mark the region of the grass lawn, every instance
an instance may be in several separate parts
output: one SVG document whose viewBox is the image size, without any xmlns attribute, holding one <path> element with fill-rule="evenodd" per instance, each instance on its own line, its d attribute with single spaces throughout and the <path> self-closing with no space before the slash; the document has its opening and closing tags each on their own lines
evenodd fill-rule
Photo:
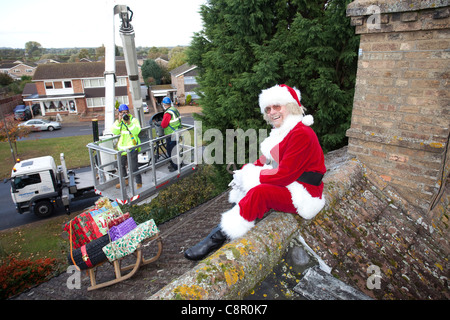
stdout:
<svg viewBox="0 0 450 320">
<path fill-rule="evenodd" d="M 92 142 L 92 136 L 88 135 L 79 136 L 58 138 L 18 141 L 17 144 L 18 157 L 23 160 L 31 158 L 50 155 L 55 159 L 56 165 L 60 165 L 60 153 L 64 153 L 67 166 L 69 169 L 73 169 L 90 165 L 87 144 Z M 0 168 L 0 178 L 2 179 L 10 177 L 14 164 L 8 142 L 0 142 L 0 160 L 3 165 Z"/>
<path fill-rule="evenodd" d="M 0 261 L 7 256 L 11 255 L 18 259 L 28 259 L 33 260 L 43 258 L 55 258 L 64 266 L 66 261 L 68 242 L 61 237 L 63 225 L 79 213 L 73 213 L 69 216 L 65 215 L 47 219 L 18 227 L 0 231 Z"/>
</svg>

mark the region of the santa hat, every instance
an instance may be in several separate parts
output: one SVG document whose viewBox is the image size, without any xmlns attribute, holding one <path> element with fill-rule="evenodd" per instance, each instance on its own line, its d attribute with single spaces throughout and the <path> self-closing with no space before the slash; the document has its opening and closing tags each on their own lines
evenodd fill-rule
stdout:
<svg viewBox="0 0 450 320">
<path fill-rule="evenodd" d="M 301 107 L 300 99 L 301 101 L 301 95 L 300 91 L 296 88 L 292 88 L 284 84 L 276 85 L 270 88 L 263 90 L 259 96 L 259 103 L 262 114 L 267 106 L 278 105 L 285 105 L 288 103 L 296 103 Z"/>
<path fill-rule="evenodd" d="M 294 87 L 292 88 L 284 84 L 280 85 L 276 85 L 270 88 L 263 90 L 259 96 L 259 104 L 261 113 L 265 113 L 265 108 L 269 106 L 276 105 L 285 105 L 288 103 L 294 103 L 304 110 L 300 102 L 301 98 L 300 90 Z M 314 122 L 314 118 L 310 115 L 303 116 L 302 122 L 306 125 L 311 126 Z"/>
</svg>

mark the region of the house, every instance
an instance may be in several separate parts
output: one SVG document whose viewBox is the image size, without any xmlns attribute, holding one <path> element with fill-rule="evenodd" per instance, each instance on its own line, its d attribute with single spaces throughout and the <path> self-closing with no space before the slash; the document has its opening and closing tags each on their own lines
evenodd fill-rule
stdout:
<svg viewBox="0 0 450 320">
<path fill-rule="evenodd" d="M 173 102 L 176 95 L 177 89 L 175 88 L 170 84 L 165 84 L 163 85 L 156 85 L 150 86 L 150 88 L 152 95 L 155 99 L 157 104 L 161 103 L 164 97 L 169 97 Z"/>
<path fill-rule="evenodd" d="M 58 61 L 53 59 L 41 59 L 43 60 L 36 61 L 37 66 L 38 65 L 42 64 L 55 63 L 62 63 Z"/>
<path fill-rule="evenodd" d="M 168 55 L 161 55 L 161 56 L 153 60 L 161 67 L 164 68 L 168 69 L 169 58 L 168 60 Z"/>
<path fill-rule="evenodd" d="M 22 99 L 24 99 L 37 94 L 36 84 L 34 83 L 26 83 L 23 90 L 22 95 Z"/>
<path fill-rule="evenodd" d="M 5 61 L 0 61 L 0 71 L 1 73 L 5 73 L 9 75 L 15 80 L 19 80 L 23 76 L 33 76 L 36 69 L 36 67 L 18 60 L 17 61 L 7 60 L 3 60 Z"/>
<path fill-rule="evenodd" d="M 72 114 L 77 114 L 84 117 L 100 116 L 99 118 L 104 115 L 105 101 L 105 86 L 104 73 L 105 69 L 104 62 L 91 62 L 87 63 L 75 63 L 43 64 L 38 66 L 35 72 L 33 79 L 37 92 L 23 99 L 26 105 L 40 104 L 41 115 Z M 124 103 L 133 108 L 125 62 L 123 61 L 116 61 L 116 77 L 115 100 L 121 104 Z"/>
<path fill-rule="evenodd" d="M 197 66 L 186 63 L 170 71 L 171 77 L 172 86 L 177 89 L 176 98 L 180 104 L 185 104 L 186 98 L 189 95 L 191 95 L 192 99 L 197 99 L 200 97 L 194 92 L 194 88 L 198 87 L 197 83 L 196 78 L 198 74 L 197 70 Z"/>
</svg>

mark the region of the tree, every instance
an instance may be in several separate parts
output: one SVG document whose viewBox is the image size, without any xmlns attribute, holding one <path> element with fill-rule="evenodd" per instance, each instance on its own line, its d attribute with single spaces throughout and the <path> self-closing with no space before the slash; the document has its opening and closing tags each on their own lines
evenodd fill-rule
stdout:
<svg viewBox="0 0 450 320">
<path fill-rule="evenodd" d="M 11 152 L 14 159 L 18 154 L 17 145 L 16 143 L 19 138 L 27 137 L 31 130 L 24 126 L 19 126 L 19 122 L 14 119 L 14 115 L 9 115 L 5 117 L 2 112 L 1 117 L 3 118 L 0 122 L 0 142 L 9 141 L 11 148 Z M 15 155 L 12 149 L 12 145 L 14 145 Z"/>
<path fill-rule="evenodd" d="M 229 128 L 240 128 L 244 130 L 265 127 L 258 105 L 258 95 L 262 89 L 282 83 L 299 88 L 302 93 L 302 103 L 315 118 L 314 128 L 325 151 L 338 148 L 346 143 L 345 132 L 349 127 L 352 107 L 359 40 L 345 15 L 346 6 L 351 0 L 258 0 L 250 1 L 228 0 L 210 0 L 200 11 L 204 26 L 203 30 L 195 34 L 188 52 L 188 62 L 199 66 L 198 91 L 203 109 L 203 115 L 199 117 L 203 122 L 203 129 L 216 128 L 224 132 Z"/>
<path fill-rule="evenodd" d="M 80 49 L 80 50 L 78 54 L 78 59 L 80 59 L 80 60 L 84 58 L 89 59 L 90 59 L 90 55 L 88 49 L 84 48 Z"/>
<path fill-rule="evenodd" d="M 148 50 L 148 59 L 155 59 L 161 56 L 162 55 L 168 54 L 169 51 L 168 48 L 162 47 L 163 48 L 153 47 Z"/>
<path fill-rule="evenodd" d="M 102 43 L 102 46 L 95 49 L 95 55 L 97 60 L 101 57 L 105 58 L 105 47 Z"/>
<path fill-rule="evenodd" d="M 0 87 L 7 86 L 14 82 L 14 80 L 9 74 L 5 73 L 0 73 Z"/>
<path fill-rule="evenodd" d="M 40 43 L 34 41 L 30 41 L 25 44 L 25 53 L 30 59 L 35 58 L 39 58 L 42 54 L 43 53 L 43 49 Z"/>
<path fill-rule="evenodd" d="M 176 47 L 169 53 L 169 57 L 168 70 L 172 70 L 186 63 L 187 61 L 186 48 Z M 182 48 L 180 49 L 177 48 Z"/>
<path fill-rule="evenodd" d="M 20 81 L 15 81 L 9 85 L 10 90 L 15 94 L 21 94 L 23 91 L 26 84 L 32 82 L 32 77 L 30 76 L 22 76 Z"/>
<path fill-rule="evenodd" d="M 162 71 L 160 67 L 155 61 L 151 59 L 146 59 L 148 60 L 145 60 L 141 68 L 142 72 L 142 75 L 147 85 L 158 85 L 161 83 L 161 79 L 163 74 Z M 149 78 L 153 78 L 153 81 L 148 81 Z"/>
</svg>

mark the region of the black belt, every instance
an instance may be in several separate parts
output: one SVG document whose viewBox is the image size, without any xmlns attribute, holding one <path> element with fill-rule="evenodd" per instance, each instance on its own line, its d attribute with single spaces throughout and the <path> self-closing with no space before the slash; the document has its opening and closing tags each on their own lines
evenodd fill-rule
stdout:
<svg viewBox="0 0 450 320">
<path fill-rule="evenodd" d="M 305 172 L 296 180 L 299 182 L 301 182 L 309 184 L 316 186 L 319 186 L 321 183 L 323 176 L 324 175 L 316 172 Z"/>
</svg>

